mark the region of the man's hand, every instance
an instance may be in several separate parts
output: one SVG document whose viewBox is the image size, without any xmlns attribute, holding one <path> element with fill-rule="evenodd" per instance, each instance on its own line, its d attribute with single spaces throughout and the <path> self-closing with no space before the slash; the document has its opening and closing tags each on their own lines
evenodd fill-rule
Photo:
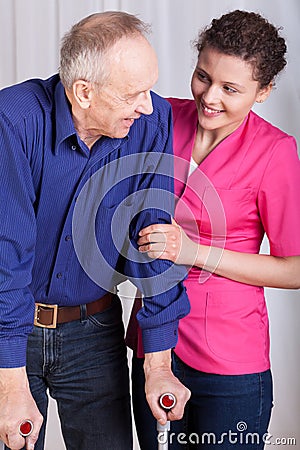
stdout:
<svg viewBox="0 0 300 450">
<path fill-rule="evenodd" d="M 25 368 L 6 369 L 0 369 L 0 439 L 12 450 L 17 450 L 22 449 L 26 444 L 26 450 L 33 450 L 39 434 L 43 419 L 33 399 L 30 391 Z M 33 431 L 26 439 L 19 434 L 19 426 L 23 421 L 28 419 L 31 420 L 34 426 Z"/>
<path fill-rule="evenodd" d="M 190 397 L 190 391 L 173 375 L 171 368 L 171 351 L 169 350 L 159 352 L 146 354 L 145 357 L 144 369 L 146 382 L 145 387 L 146 397 L 154 417 L 163 425 L 168 420 L 172 421 L 181 419 L 183 415 L 186 402 L 187 402 Z M 175 407 L 171 410 L 167 412 L 162 409 L 159 405 L 159 397 L 166 392 L 173 393 L 177 401 Z"/>
</svg>

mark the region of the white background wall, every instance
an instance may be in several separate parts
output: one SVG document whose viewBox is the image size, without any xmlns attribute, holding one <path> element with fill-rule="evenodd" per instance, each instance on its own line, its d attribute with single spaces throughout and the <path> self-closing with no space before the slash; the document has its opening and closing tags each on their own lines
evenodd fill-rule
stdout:
<svg viewBox="0 0 300 450">
<path fill-rule="evenodd" d="M 97 11 L 112 10 L 124 10 L 131 13 L 138 14 L 140 18 L 152 24 L 153 33 L 151 40 L 158 54 L 160 69 L 160 78 L 154 90 L 164 96 L 191 97 L 189 83 L 196 56 L 192 51 L 190 43 L 197 35 L 198 30 L 223 13 L 236 8 L 257 11 L 263 14 L 275 24 L 283 27 L 283 34 L 287 41 L 289 52 L 287 69 L 277 82 L 277 88 L 265 104 L 256 106 L 255 110 L 278 127 L 295 136 L 300 148 L 300 129 L 299 125 L 300 109 L 300 5 L 299 0 L 162 0 L 0 0 L 0 88 L 32 77 L 48 77 L 57 70 L 59 42 L 61 37 L 74 23 L 84 16 Z M 300 313 L 300 291 L 270 290 L 266 290 L 271 326 L 271 356 L 274 379 L 275 407 L 273 413 L 270 432 L 277 438 L 294 437 L 297 445 L 285 445 L 285 448 L 300 448 L 300 385 L 299 381 L 300 363 L 299 351 L 300 331 L 298 324 Z M 46 450 L 64 450 L 60 435 L 55 406 L 51 401 Z M 132 303 L 127 297 L 127 290 L 123 290 L 125 298 L 124 302 L 125 322 Z M 269 247 L 266 241 L 263 247 L 265 253 Z"/>
</svg>

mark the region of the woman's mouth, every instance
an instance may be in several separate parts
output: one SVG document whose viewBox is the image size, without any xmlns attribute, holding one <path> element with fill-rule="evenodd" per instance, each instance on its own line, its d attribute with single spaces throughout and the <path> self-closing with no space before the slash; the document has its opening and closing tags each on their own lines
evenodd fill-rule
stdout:
<svg viewBox="0 0 300 450">
<path fill-rule="evenodd" d="M 212 117 L 217 116 L 223 112 L 225 111 L 223 110 L 216 109 L 214 108 L 210 108 L 201 102 L 201 107 L 203 112 L 205 116 L 210 117 Z"/>
</svg>

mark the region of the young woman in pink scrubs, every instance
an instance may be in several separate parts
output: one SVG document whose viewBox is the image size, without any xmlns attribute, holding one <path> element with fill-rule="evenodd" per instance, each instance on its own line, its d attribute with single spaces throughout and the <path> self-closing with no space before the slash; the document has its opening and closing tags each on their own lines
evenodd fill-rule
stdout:
<svg viewBox="0 0 300 450">
<path fill-rule="evenodd" d="M 191 313 L 180 321 L 178 343 L 174 351 L 173 372 L 192 391 L 183 420 L 172 423 L 171 448 L 262 449 L 270 418 L 272 405 L 272 379 L 270 370 L 268 317 L 263 287 L 294 289 L 300 288 L 300 168 L 295 139 L 264 120 L 251 110 L 255 102 L 264 102 L 270 94 L 276 77 L 285 65 L 286 44 L 277 29 L 258 14 L 242 11 L 233 11 L 212 22 L 209 28 L 200 33 L 197 45 L 198 59 L 191 83 L 194 100 L 170 99 L 173 111 L 174 133 L 176 210 L 174 223 L 170 225 L 153 225 L 140 232 L 139 249 L 153 258 L 161 258 L 191 267 L 185 282 L 191 305 Z M 138 434 L 142 450 L 154 449 L 157 445 L 154 420 L 143 401 L 142 359 L 133 357 L 133 399 Z M 269 237 L 270 255 L 258 254 L 265 233 Z"/>
</svg>

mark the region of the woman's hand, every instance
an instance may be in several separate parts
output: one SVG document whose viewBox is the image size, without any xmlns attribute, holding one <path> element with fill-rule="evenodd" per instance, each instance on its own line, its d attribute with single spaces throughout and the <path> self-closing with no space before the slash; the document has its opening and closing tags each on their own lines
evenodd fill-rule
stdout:
<svg viewBox="0 0 300 450">
<path fill-rule="evenodd" d="M 141 230 L 139 234 L 140 238 L 138 239 L 139 251 L 142 252 L 146 252 L 150 258 L 157 259 L 166 259 L 178 264 L 193 266 L 197 258 L 198 245 L 189 238 L 181 227 L 172 218 L 172 224 L 153 224 Z"/>
</svg>

